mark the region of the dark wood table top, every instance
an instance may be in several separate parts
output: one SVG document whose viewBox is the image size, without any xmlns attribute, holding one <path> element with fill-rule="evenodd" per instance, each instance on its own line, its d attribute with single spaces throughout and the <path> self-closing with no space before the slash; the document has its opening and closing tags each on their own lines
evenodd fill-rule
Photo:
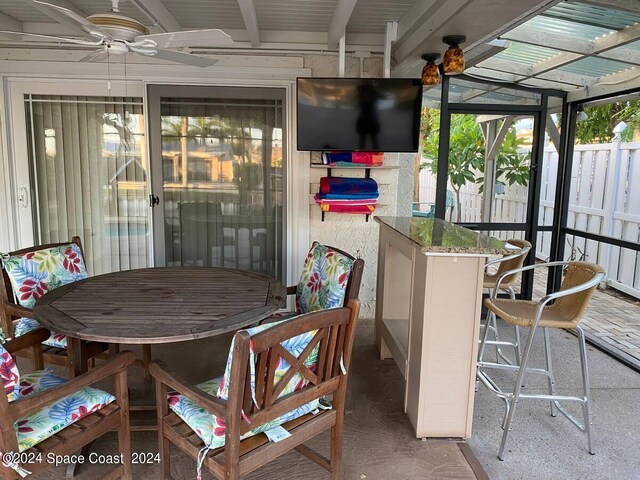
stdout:
<svg viewBox="0 0 640 480">
<path fill-rule="evenodd" d="M 143 344 L 166 343 L 213 336 L 239 329 L 262 320 L 282 306 L 286 298 L 286 288 L 282 283 L 268 276 L 252 272 L 221 268 L 186 267 L 149 268 L 111 273 L 92 277 L 57 288 L 38 299 L 34 308 L 35 318 L 48 329 L 83 340 L 128 344 Z"/>
</svg>

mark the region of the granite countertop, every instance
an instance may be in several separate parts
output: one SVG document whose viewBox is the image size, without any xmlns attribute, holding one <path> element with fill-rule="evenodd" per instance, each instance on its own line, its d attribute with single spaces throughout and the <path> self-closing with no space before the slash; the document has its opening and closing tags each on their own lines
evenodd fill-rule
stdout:
<svg viewBox="0 0 640 480">
<path fill-rule="evenodd" d="M 437 218 L 375 216 L 374 220 L 382 225 L 386 225 L 419 246 L 424 253 L 450 253 L 473 254 L 503 255 L 514 253 L 514 247 L 501 240 L 468 229 Z"/>
</svg>

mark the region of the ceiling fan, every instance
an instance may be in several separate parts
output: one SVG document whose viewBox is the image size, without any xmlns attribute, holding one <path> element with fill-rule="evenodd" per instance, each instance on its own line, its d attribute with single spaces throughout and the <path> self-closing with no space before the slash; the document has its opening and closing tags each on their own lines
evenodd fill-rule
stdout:
<svg viewBox="0 0 640 480">
<path fill-rule="evenodd" d="M 66 8 L 39 0 L 33 1 L 58 14 L 63 14 L 77 23 L 84 33 L 86 39 L 79 39 L 18 32 L 0 31 L 0 36 L 25 41 L 80 45 L 97 47 L 97 50 L 84 57 L 79 61 L 94 62 L 108 59 L 109 55 L 124 55 L 130 52 L 159 59 L 201 67 L 205 67 L 215 64 L 217 60 L 187 53 L 169 50 L 171 48 L 194 46 L 205 47 L 215 47 L 233 45 L 233 40 L 223 30 L 215 29 L 181 31 L 153 34 L 139 21 L 121 14 L 118 7 L 120 0 L 112 0 L 112 12 L 95 14 L 85 18 Z"/>
</svg>

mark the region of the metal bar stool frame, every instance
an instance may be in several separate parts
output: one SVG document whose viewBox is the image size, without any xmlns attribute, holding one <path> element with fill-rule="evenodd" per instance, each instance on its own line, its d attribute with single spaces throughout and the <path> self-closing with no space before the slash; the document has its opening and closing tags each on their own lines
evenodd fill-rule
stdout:
<svg viewBox="0 0 640 480">
<path fill-rule="evenodd" d="M 499 337 L 497 326 L 497 321 L 495 316 L 488 316 L 485 324 L 480 326 L 490 330 L 494 338 L 493 340 L 487 340 L 486 344 L 496 346 L 496 362 L 500 363 L 500 359 L 504 360 L 507 364 L 515 365 L 519 365 L 522 354 L 521 347 L 520 329 L 518 325 L 514 325 L 515 337 L 515 342 L 501 341 Z M 488 261 L 484 267 L 486 273 L 488 267 L 520 258 L 522 258 L 521 266 L 529 252 L 531 248 L 531 244 L 525 241 L 514 239 L 506 242 L 515 245 L 520 244 L 522 246 L 518 252 Z M 516 299 L 514 287 L 510 284 L 515 280 L 515 274 L 506 287 L 499 288 L 486 286 L 486 279 L 487 275 L 485 272 L 485 286 L 491 298 L 500 290 L 505 291 L 513 301 Z M 514 349 L 516 358 L 513 362 L 502 352 L 500 346 L 506 346 Z M 504 272 L 498 277 L 501 281 L 510 276 L 510 273 L 516 269 L 511 269 Z"/>
<path fill-rule="evenodd" d="M 581 284 L 546 295 L 537 303 L 534 316 L 530 323 L 530 329 L 521 360 L 520 366 L 482 361 L 482 354 L 487 342 L 488 329 L 484 330 L 478 354 L 477 375 L 478 380 L 505 402 L 505 413 L 502 424 L 503 434 L 498 455 L 499 460 L 504 460 L 504 452 L 517 404 L 520 399 L 550 400 L 551 416 L 556 417 L 556 410 L 560 412 L 581 431 L 586 433 L 589 453 L 595 454 L 592 427 L 592 407 L 584 331 L 577 322 L 572 328 L 576 329 L 579 341 L 582 379 L 584 390 L 584 397 L 557 395 L 550 350 L 548 328 L 543 326 L 546 368 L 531 368 L 527 366 L 534 337 L 546 307 L 550 302 L 591 289 L 592 290 L 607 277 L 605 273 L 598 265 L 588 264 L 596 267 L 594 277 Z M 547 375 L 549 394 L 521 394 L 525 372 Z M 513 392 L 504 392 L 483 369 L 500 369 L 518 372 Z M 510 274 L 543 267 L 563 267 L 573 264 L 583 264 L 587 262 L 567 262 L 559 261 L 528 266 L 506 272 L 498 278 L 491 301 L 496 298 L 496 293 L 503 278 Z M 583 422 L 577 419 L 559 403 L 563 401 L 575 401 L 581 404 L 583 412 Z M 490 311 L 490 315 L 495 316 L 495 312 L 491 309 L 490 302 L 484 301 Z M 590 294 L 584 302 L 589 302 Z"/>
</svg>

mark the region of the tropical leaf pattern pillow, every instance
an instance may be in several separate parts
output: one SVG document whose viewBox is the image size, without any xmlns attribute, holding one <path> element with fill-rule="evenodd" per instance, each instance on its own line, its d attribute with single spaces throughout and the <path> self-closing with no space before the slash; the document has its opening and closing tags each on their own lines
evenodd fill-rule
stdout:
<svg viewBox="0 0 640 480">
<path fill-rule="evenodd" d="M 27 333 L 40 327 L 40 324 L 35 320 L 24 317 L 18 319 L 14 325 L 14 336 L 18 337 Z M 58 348 L 67 348 L 67 340 L 66 336 L 52 331 L 50 337 L 42 343 L 45 345 Z"/>
<path fill-rule="evenodd" d="M 14 425 L 20 452 L 28 449 L 82 418 L 96 411 L 115 400 L 114 396 L 101 390 L 90 387 L 85 387 L 51 404 L 32 414 L 18 419 Z M 0 375 L 9 402 L 53 388 L 66 382 L 63 378 L 58 377 L 46 371 L 38 371 L 20 376 L 19 372 L 11 355 L 0 345 Z"/>
<path fill-rule="evenodd" d="M 21 375 L 19 387 L 19 396 L 24 397 L 50 389 L 60 385 L 67 381 L 63 378 L 59 377 L 45 370 L 41 370 Z"/>
<path fill-rule="evenodd" d="M 223 418 L 218 418 L 197 404 L 177 393 L 173 392 L 168 395 L 170 408 L 193 429 L 196 434 L 211 448 L 216 448 L 224 445 L 226 426 Z M 210 394 L 226 400 L 229 393 L 229 383 L 235 340 L 234 336 L 230 349 L 224 375 L 200 384 L 197 387 Z M 258 434 L 318 409 L 320 399 L 315 399 L 310 402 L 281 416 L 274 420 L 258 426 L 243 436 L 242 439 Z M 313 330 L 284 341 L 280 344 L 297 358 L 307 346 L 317 331 Z M 279 398 L 301 389 L 308 385 L 309 381 L 297 372 L 279 395 Z M 255 400 L 256 356 L 251 342 L 249 356 L 252 394 Z M 279 357 L 274 377 L 274 386 L 286 373 L 291 365 Z M 319 345 L 311 351 L 304 363 L 311 371 L 316 371 L 317 367 Z M 289 320 L 265 324 L 245 330 L 251 336 Z"/>
<path fill-rule="evenodd" d="M 37 299 L 49 291 L 75 281 L 87 278 L 87 273 L 80 249 L 74 242 L 69 244 L 45 249 L 34 252 L 3 257 L 2 262 L 11 282 L 18 304 L 28 308 L 33 308 Z"/>
<path fill-rule="evenodd" d="M 0 378 L 2 382 L 5 393 L 9 402 L 13 401 L 19 397 L 20 374 L 16 364 L 13 358 L 0 343 Z"/>
<path fill-rule="evenodd" d="M 209 448 L 216 448 L 224 446 L 225 442 L 226 427 L 224 418 L 217 417 L 196 403 L 175 392 L 168 392 L 169 408 L 179 416 L 203 441 Z M 263 432 L 313 411 L 317 409 L 320 401 L 316 400 L 285 414 L 273 421 L 261 425 L 243 435 L 241 440 Z M 218 377 L 202 383 L 196 386 L 210 395 L 217 395 L 223 377 Z"/>
<path fill-rule="evenodd" d="M 303 314 L 325 309 L 343 307 L 346 288 L 353 265 L 354 260 L 342 254 L 317 242 L 314 242 L 305 260 L 300 280 L 296 290 L 296 309 L 299 314 Z"/>
<path fill-rule="evenodd" d="M 74 242 L 66 245 L 43 249 L 38 251 L 15 255 L 2 255 L 2 263 L 10 279 L 17 302 L 24 307 L 33 308 L 37 299 L 49 291 L 63 285 L 79 280 L 84 279 L 88 276 L 80 248 Z M 22 318 L 17 321 L 13 333 L 17 337 L 40 326 L 34 319 Z M 59 348 L 66 348 L 67 342 L 66 336 L 52 332 L 51 337 L 42 343 L 46 345 Z"/>
<path fill-rule="evenodd" d="M 14 424 L 20 452 L 27 450 L 84 417 L 102 408 L 115 400 L 114 396 L 104 391 L 90 387 L 84 387 L 76 392 L 57 401 L 30 415 L 18 419 Z"/>
</svg>

